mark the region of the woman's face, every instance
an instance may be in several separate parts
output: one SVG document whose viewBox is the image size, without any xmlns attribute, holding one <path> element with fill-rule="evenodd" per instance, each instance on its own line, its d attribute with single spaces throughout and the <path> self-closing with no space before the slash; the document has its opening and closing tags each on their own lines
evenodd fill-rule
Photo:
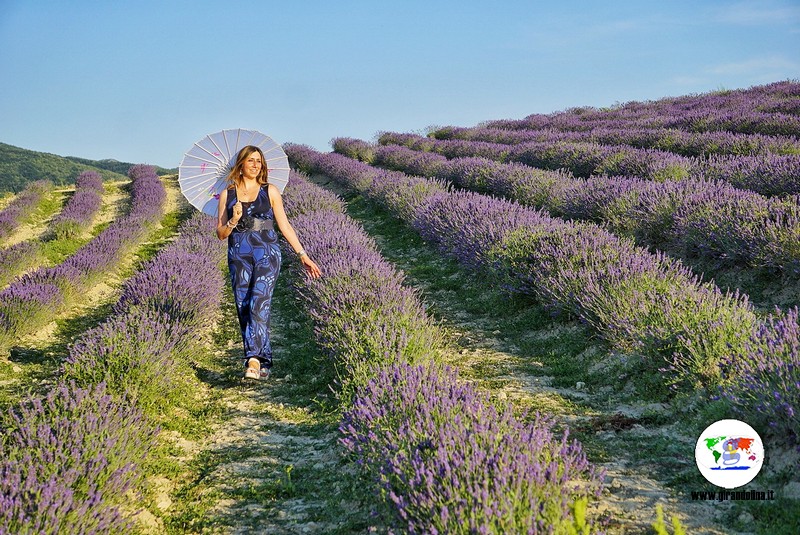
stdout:
<svg viewBox="0 0 800 535">
<path fill-rule="evenodd" d="M 258 176 L 261 171 L 263 163 L 261 159 L 261 156 L 256 150 L 249 155 L 245 161 L 242 171 L 244 177 L 250 179 L 254 179 Z"/>
</svg>

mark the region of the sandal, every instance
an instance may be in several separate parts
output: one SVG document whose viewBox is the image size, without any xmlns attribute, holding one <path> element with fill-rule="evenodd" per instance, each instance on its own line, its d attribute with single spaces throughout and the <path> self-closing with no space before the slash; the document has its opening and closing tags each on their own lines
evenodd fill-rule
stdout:
<svg viewBox="0 0 800 535">
<path fill-rule="evenodd" d="M 261 373 L 260 362 L 256 358 L 251 358 L 248 362 L 248 366 L 244 376 L 245 378 L 259 380 L 261 377 Z"/>
</svg>

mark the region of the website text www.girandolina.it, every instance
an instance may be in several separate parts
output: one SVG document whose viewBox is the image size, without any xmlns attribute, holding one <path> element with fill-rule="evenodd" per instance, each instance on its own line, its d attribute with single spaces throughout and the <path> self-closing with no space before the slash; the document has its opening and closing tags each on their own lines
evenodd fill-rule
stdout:
<svg viewBox="0 0 800 535">
<path fill-rule="evenodd" d="M 775 499 L 773 490 L 760 491 L 756 490 L 733 490 L 712 490 L 708 491 L 691 491 L 691 500 L 712 500 L 716 501 L 737 500 L 762 501 L 773 500 Z"/>
</svg>

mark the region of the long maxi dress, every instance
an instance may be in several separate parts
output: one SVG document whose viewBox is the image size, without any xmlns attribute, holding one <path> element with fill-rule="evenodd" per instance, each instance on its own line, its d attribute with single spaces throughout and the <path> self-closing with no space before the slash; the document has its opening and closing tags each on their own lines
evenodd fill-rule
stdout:
<svg viewBox="0 0 800 535">
<path fill-rule="evenodd" d="M 274 217 L 266 185 L 261 187 L 255 200 L 251 202 L 242 202 L 243 212 L 238 224 L 228 237 L 228 264 L 236 307 L 243 341 L 245 367 L 250 358 L 258 358 L 262 367 L 269 369 L 272 365 L 272 350 L 269 333 L 272 295 L 281 266 L 281 254 L 273 224 Z M 226 205 L 228 218 L 233 216 L 233 207 L 237 201 L 236 188 L 229 189 Z"/>
</svg>

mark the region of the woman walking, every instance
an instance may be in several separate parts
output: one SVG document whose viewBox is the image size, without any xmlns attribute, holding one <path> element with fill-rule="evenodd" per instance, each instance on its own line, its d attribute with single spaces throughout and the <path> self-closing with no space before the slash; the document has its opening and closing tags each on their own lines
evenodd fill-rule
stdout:
<svg viewBox="0 0 800 535">
<path fill-rule="evenodd" d="M 281 256 L 273 223 L 277 223 L 278 229 L 296 253 L 309 275 L 316 278 L 322 275 L 320 269 L 303 249 L 285 214 L 280 192 L 276 186 L 268 184 L 268 172 L 262 151 L 258 147 L 250 145 L 243 148 L 238 153 L 235 165 L 228 176 L 229 187 L 220 193 L 216 235 L 221 239 L 228 239 L 228 263 L 244 348 L 245 378 L 256 379 L 268 377 L 272 364 L 272 352 L 269 335 L 269 329 L 272 294 L 280 270 Z"/>
</svg>

